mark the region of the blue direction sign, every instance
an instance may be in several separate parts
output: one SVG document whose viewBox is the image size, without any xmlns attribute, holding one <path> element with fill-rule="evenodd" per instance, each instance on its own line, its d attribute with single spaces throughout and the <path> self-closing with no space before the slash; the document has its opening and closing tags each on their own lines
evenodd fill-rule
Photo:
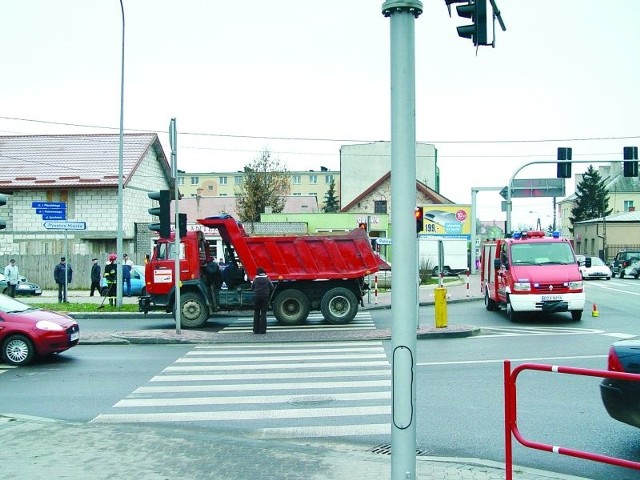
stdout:
<svg viewBox="0 0 640 480">
<path fill-rule="evenodd" d="M 36 201 L 32 202 L 32 208 L 41 209 L 39 208 L 48 209 L 66 209 L 66 203 L 64 202 L 45 202 Z"/>
<path fill-rule="evenodd" d="M 54 213 L 42 214 L 42 219 L 45 220 L 66 220 L 66 215 L 63 211 L 62 213 Z"/>
<path fill-rule="evenodd" d="M 46 229 L 59 230 L 86 230 L 86 222 L 72 221 L 47 221 L 42 224 Z"/>
</svg>

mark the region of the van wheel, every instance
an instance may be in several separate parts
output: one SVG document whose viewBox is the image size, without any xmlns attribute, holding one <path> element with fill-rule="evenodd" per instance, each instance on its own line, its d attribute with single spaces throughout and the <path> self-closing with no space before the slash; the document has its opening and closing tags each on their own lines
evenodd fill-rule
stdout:
<svg viewBox="0 0 640 480">
<path fill-rule="evenodd" d="M 485 299 L 484 297 L 486 310 L 491 311 L 495 311 L 497 308 L 497 303 L 489 297 L 488 291 L 489 290 L 485 289 Z"/>
<path fill-rule="evenodd" d="M 575 311 L 571 311 L 571 316 L 573 321 L 580 321 L 582 317 L 582 310 L 573 310 Z"/>
<path fill-rule="evenodd" d="M 192 292 L 182 293 L 180 298 L 181 308 L 181 326 L 187 329 L 202 327 L 208 321 L 208 308 L 202 296 Z"/>
<path fill-rule="evenodd" d="M 322 314 L 328 323 L 334 325 L 340 325 L 350 323 L 358 312 L 358 305 L 356 297 L 352 291 L 343 287 L 336 287 L 326 292 L 323 296 L 321 302 L 321 310 Z"/>
<path fill-rule="evenodd" d="M 509 297 L 507 298 L 506 313 L 507 317 L 510 321 L 515 323 L 516 322 L 520 319 L 520 314 L 517 312 L 513 310 L 511 302 Z"/>
<path fill-rule="evenodd" d="M 274 314 L 278 322 L 283 325 L 295 325 L 303 323 L 307 319 L 310 309 L 310 304 L 306 295 L 300 291 L 295 289 L 286 289 L 279 294 L 276 298 L 273 305 Z"/>
</svg>

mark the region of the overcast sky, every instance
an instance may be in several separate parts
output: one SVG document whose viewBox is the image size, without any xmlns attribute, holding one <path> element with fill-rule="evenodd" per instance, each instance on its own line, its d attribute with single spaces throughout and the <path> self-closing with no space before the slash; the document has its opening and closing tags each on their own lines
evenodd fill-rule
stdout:
<svg viewBox="0 0 640 480">
<path fill-rule="evenodd" d="M 126 131 L 157 131 L 166 153 L 170 153 L 167 131 L 171 117 L 178 119 L 178 168 L 191 172 L 239 170 L 266 147 L 291 170 L 338 169 L 340 145 L 390 139 L 389 20 L 381 14 L 382 1 L 362 0 L 243 0 L 123 0 L 126 20 L 124 122 Z M 450 19 L 443 0 L 423 0 L 424 12 L 416 21 L 416 140 L 435 144 L 438 150 L 442 193 L 456 203 L 470 203 L 472 187 L 504 187 L 517 168 L 530 161 L 555 159 L 557 146 L 573 147 L 573 160 L 621 160 L 624 146 L 640 145 L 638 113 L 640 104 L 640 2 L 636 0 L 496 0 L 508 31 L 496 33 L 496 47 L 474 48 L 470 40 L 457 37 L 456 26 L 466 23 L 454 13 Z M 121 13 L 119 0 L 3 0 L 0 21 L 0 134 L 117 133 L 120 115 Z M 514 221 L 551 223 L 552 198 L 514 200 Z M 497 192 L 478 195 L 478 213 L 482 220 L 504 219 Z M 555 166 L 525 167 L 516 178 L 554 178 Z M 572 172 L 585 171 L 589 164 L 575 164 Z M 567 195 L 574 191 L 573 181 L 567 182 Z"/>
</svg>

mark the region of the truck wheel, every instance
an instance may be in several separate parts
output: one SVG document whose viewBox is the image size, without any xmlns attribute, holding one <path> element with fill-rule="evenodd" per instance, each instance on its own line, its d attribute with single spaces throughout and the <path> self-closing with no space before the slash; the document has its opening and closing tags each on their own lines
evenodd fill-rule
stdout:
<svg viewBox="0 0 640 480">
<path fill-rule="evenodd" d="M 494 311 L 497 309 L 497 305 L 495 301 L 490 298 L 489 297 L 488 291 L 489 290 L 485 289 L 485 304 L 486 310 L 490 311 Z"/>
<path fill-rule="evenodd" d="M 181 302 L 181 326 L 187 329 L 201 327 L 208 321 L 208 308 L 201 295 L 192 292 L 182 293 L 180 300 Z"/>
<path fill-rule="evenodd" d="M 358 310 L 358 304 L 355 294 L 349 289 L 342 287 L 336 287 L 326 292 L 323 296 L 321 302 L 321 311 L 324 317 L 329 324 L 336 325 L 346 324 L 352 321 Z"/>
<path fill-rule="evenodd" d="M 291 289 L 287 289 L 280 293 L 276 298 L 273 305 L 274 314 L 278 322 L 283 325 L 295 325 L 303 323 L 307 319 L 310 308 L 310 304 L 306 295 L 299 290 Z"/>
<path fill-rule="evenodd" d="M 573 321 L 580 321 L 582 317 L 582 310 L 573 310 L 575 311 L 571 311 L 571 316 Z"/>
<path fill-rule="evenodd" d="M 513 310 L 512 305 L 509 298 L 507 298 L 506 313 L 507 317 L 510 321 L 515 323 L 519 320 L 520 316 L 517 312 Z"/>
</svg>

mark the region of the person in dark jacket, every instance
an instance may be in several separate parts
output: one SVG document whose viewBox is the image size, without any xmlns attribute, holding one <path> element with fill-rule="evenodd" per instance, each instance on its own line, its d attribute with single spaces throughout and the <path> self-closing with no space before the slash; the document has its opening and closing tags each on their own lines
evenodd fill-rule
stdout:
<svg viewBox="0 0 640 480">
<path fill-rule="evenodd" d="M 71 283 L 73 271 L 70 265 L 66 264 L 66 258 L 61 256 L 61 261 L 54 269 L 54 279 L 58 287 L 58 299 L 59 303 L 67 302 L 67 287 L 68 283 Z"/>
<path fill-rule="evenodd" d="M 274 286 L 262 267 L 258 267 L 256 272 L 257 274 L 252 283 L 252 289 L 254 293 L 254 309 L 253 332 L 255 334 L 266 334 L 267 322 L 266 316 L 269 305 L 270 296 L 274 289 Z"/>
<path fill-rule="evenodd" d="M 94 296 L 94 292 L 97 290 L 99 295 L 100 293 L 101 267 L 98 263 L 97 257 L 92 259 L 93 264 L 92 264 L 90 276 L 91 282 L 90 292 L 90 296 Z"/>
</svg>

